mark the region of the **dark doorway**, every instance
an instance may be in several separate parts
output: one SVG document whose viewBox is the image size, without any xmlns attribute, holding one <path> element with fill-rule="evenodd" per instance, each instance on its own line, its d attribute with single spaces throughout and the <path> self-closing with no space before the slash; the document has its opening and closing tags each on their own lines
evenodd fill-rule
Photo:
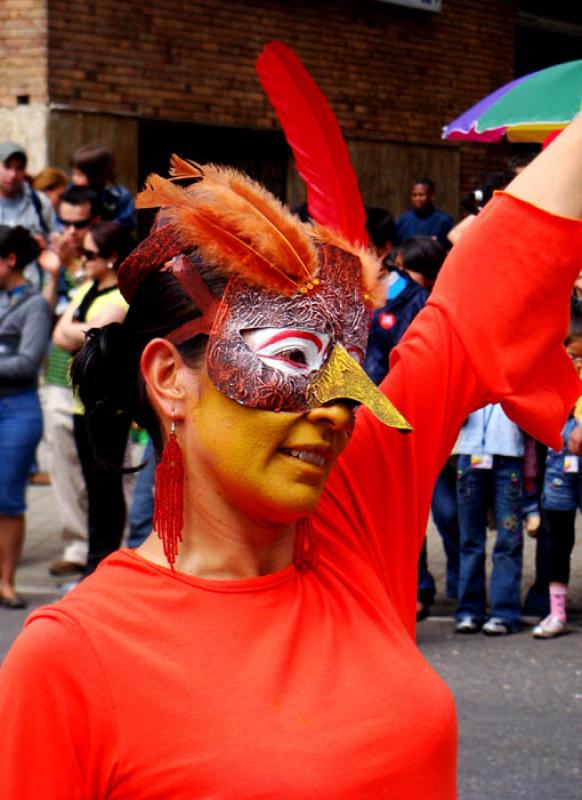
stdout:
<svg viewBox="0 0 582 800">
<path fill-rule="evenodd" d="M 515 47 L 515 78 L 561 63 L 582 58 L 582 20 L 580 3 L 566 0 L 556 0 L 550 4 L 545 0 L 519 0 Z M 539 151 L 539 145 L 511 143 L 509 148 L 512 156 L 532 156 Z"/>
<path fill-rule="evenodd" d="M 264 185 L 282 201 L 286 200 L 287 165 L 290 152 L 284 136 L 281 132 L 199 125 L 146 120 L 139 123 L 138 154 L 138 176 L 140 187 L 149 173 L 154 172 L 164 176 L 168 174 L 170 156 L 175 153 L 182 157 L 201 163 L 223 164 L 239 168 Z M 145 235 L 151 221 L 151 215 L 140 214 L 140 235 Z"/>
<path fill-rule="evenodd" d="M 515 72 L 516 77 L 560 63 L 582 58 L 582 10 L 579 2 L 565 2 L 561 0 L 551 3 L 546 0 L 520 0 L 516 33 Z"/>
</svg>

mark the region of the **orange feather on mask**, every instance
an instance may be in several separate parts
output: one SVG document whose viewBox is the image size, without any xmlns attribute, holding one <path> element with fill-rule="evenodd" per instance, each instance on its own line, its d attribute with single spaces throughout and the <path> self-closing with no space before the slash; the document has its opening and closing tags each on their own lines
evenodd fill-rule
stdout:
<svg viewBox="0 0 582 800">
<path fill-rule="evenodd" d="M 187 177 L 199 179 L 185 189 L 157 175 L 149 175 L 145 190 L 138 195 L 136 205 L 139 209 L 161 207 L 164 221 L 174 226 L 185 244 L 197 248 L 205 260 L 228 273 L 237 273 L 248 282 L 288 295 L 295 293 L 299 286 L 311 280 L 317 274 L 318 260 L 317 249 L 305 226 L 294 217 L 273 196 L 252 180 L 230 168 L 211 166 L 202 167 L 174 156 L 172 160 L 172 174 L 174 179 Z"/>
</svg>

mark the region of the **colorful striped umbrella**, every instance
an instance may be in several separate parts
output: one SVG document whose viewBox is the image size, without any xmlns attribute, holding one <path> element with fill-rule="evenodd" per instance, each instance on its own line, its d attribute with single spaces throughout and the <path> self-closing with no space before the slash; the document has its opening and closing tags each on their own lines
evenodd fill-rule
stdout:
<svg viewBox="0 0 582 800">
<path fill-rule="evenodd" d="M 472 141 L 497 142 L 505 135 L 512 142 L 541 142 L 552 131 L 564 128 L 582 108 L 582 59 L 553 66 L 516 79 L 493 92 L 443 128 L 442 138 L 453 141 L 467 140 Z"/>
</svg>

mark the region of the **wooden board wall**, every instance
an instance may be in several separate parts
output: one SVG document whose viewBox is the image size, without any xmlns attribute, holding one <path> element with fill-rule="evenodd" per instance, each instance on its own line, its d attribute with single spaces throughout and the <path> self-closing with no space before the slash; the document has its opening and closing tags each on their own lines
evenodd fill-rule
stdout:
<svg viewBox="0 0 582 800">
<path fill-rule="evenodd" d="M 460 158 L 458 149 L 447 146 L 427 146 L 416 144 L 386 143 L 362 141 L 353 141 L 348 144 L 352 160 L 357 175 L 365 205 L 383 207 L 395 216 L 410 207 L 410 195 L 413 182 L 420 177 L 431 177 L 436 185 L 436 204 L 457 219 L 459 206 L 458 188 L 459 184 Z M 305 190 L 302 182 L 291 162 L 288 177 L 288 203 L 293 207 L 305 201 Z"/>
<path fill-rule="evenodd" d="M 129 117 L 99 113 L 88 113 L 63 110 L 51 110 L 49 115 L 48 132 L 48 164 L 62 169 L 68 172 L 70 168 L 70 157 L 75 149 L 81 146 L 91 144 L 102 144 L 108 147 L 115 156 L 117 181 L 136 193 L 138 186 L 138 161 L 137 157 L 138 143 L 138 121 Z"/>
</svg>

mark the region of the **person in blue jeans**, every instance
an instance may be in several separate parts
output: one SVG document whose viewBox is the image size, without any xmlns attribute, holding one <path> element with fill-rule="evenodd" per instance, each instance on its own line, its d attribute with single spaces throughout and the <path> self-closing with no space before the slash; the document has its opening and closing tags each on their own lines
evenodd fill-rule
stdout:
<svg viewBox="0 0 582 800">
<path fill-rule="evenodd" d="M 133 548 L 139 547 L 151 533 L 153 525 L 154 501 L 154 486 L 156 463 L 154 448 L 151 439 L 149 439 L 144 451 L 143 459 L 144 465 L 138 474 L 132 502 L 128 517 L 129 531 L 127 543 L 128 547 Z"/>
<path fill-rule="evenodd" d="M 445 464 L 436 481 L 431 504 L 431 511 L 435 525 L 441 537 L 446 557 L 446 594 L 449 599 L 457 599 L 458 595 L 460 551 L 459 546 L 460 538 L 458 516 L 458 507 L 456 490 L 457 474 L 457 456 L 451 456 Z M 428 616 L 428 610 L 434 599 L 436 592 L 436 588 L 434 579 L 428 568 L 426 544 L 426 539 L 419 558 L 418 579 L 418 603 L 423 606 L 424 612 L 417 613 L 417 620 Z"/>
<path fill-rule="evenodd" d="M 504 414 L 500 404 L 485 406 L 469 416 L 461 432 L 457 480 L 460 538 L 459 595 L 455 630 L 459 633 L 475 633 L 481 630 L 488 635 L 503 635 L 519 630 L 521 623 L 520 597 L 523 543 L 522 517 L 523 511 L 523 465 L 525 442 L 523 432 Z M 485 571 L 486 550 L 487 512 L 492 505 L 498 530 L 493 555 L 489 617 L 487 611 Z"/>
<path fill-rule="evenodd" d="M 24 268 L 41 253 L 39 246 L 28 230 L 21 226 L 0 225 L 0 605 L 10 609 L 19 609 L 27 604 L 15 591 L 15 573 L 25 537 L 25 488 L 35 456 L 36 447 L 42 435 L 42 417 L 37 386 L 39 372 L 50 336 L 51 314 L 46 300 L 24 277 Z"/>
<path fill-rule="evenodd" d="M 542 507 L 547 517 L 549 533 L 549 549 L 548 568 L 550 609 L 548 614 L 531 631 L 535 639 L 548 639 L 557 637 L 567 632 L 567 595 L 570 576 L 570 560 L 575 541 L 575 522 L 577 509 L 582 507 L 582 484 L 581 457 L 569 450 L 570 439 L 582 421 L 582 403 L 580 399 L 568 419 L 562 432 L 563 445 L 561 451 L 548 448 L 542 498 Z M 582 308 L 573 304 L 568 335 L 564 343 L 567 352 L 578 372 L 582 371 Z"/>
<path fill-rule="evenodd" d="M 562 434 L 564 445 L 561 451 L 549 448 L 547 453 L 542 506 L 546 513 L 550 537 L 548 562 L 550 611 L 533 629 L 533 637 L 539 639 L 548 639 L 557 637 L 567 632 L 566 616 L 567 589 L 570 576 L 570 559 L 575 540 L 575 521 L 577 508 L 582 508 L 582 486 L 580 472 L 580 456 L 572 455 L 568 450 L 568 440 L 578 424 L 575 418 L 571 415 L 564 428 Z"/>
</svg>

